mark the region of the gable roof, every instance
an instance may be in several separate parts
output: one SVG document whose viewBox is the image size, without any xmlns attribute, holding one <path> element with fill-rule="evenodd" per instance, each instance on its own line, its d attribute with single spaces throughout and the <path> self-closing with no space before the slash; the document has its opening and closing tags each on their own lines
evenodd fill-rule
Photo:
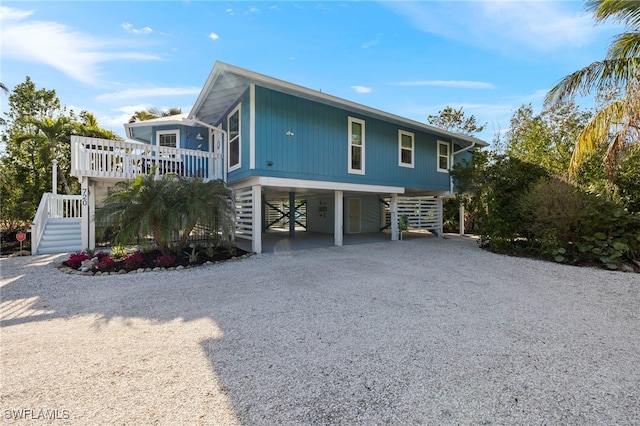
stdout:
<svg viewBox="0 0 640 426">
<path fill-rule="evenodd" d="M 375 117 L 425 131 L 446 138 L 456 141 L 481 146 L 489 146 L 487 142 L 473 137 L 448 131 L 373 108 L 321 92 L 218 61 L 217 60 L 205 84 L 188 116 L 189 119 L 195 119 L 215 125 L 221 121 L 225 114 L 252 83 L 264 87 L 306 99 Z"/>
</svg>

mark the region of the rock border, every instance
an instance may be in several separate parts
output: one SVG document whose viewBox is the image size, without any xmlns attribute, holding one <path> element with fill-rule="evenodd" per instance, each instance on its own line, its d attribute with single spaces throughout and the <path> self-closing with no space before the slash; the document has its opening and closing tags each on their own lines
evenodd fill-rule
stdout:
<svg viewBox="0 0 640 426">
<path fill-rule="evenodd" d="M 118 271 L 83 271 L 74 269 L 61 263 L 55 266 L 62 272 L 71 275 L 94 276 L 119 275 L 132 274 L 151 272 L 162 272 L 186 270 L 233 261 L 238 261 L 254 255 L 256 253 L 251 252 L 242 255 L 232 257 L 226 260 L 214 261 L 208 261 L 202 264 L 185 266 L 181 265 L 174 267 L 169 267 L 139 268 L 135 270 L 127 271 L 125 269 L 121 269 Z"/>
</svg>

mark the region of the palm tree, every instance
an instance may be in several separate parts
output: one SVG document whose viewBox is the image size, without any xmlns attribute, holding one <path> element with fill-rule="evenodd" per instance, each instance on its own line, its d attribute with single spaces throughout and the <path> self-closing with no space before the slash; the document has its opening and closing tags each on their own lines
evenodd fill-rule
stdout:
<svg viewBox="0 0 640 426">
<path fill-rule="evenodd" d="M 1 90 L 6 94 L 8 95 L 9 94 L 9 90 L 6 86 L 5 84 L 1 83 L 0 84 L 0 90 Z"/>
<path fill-rule="evenodd" d="M 173 235 L 178 231 L 179 237 L 178 249 L 185 248 L 190 233 L 198 223 L 211 225 L 215 234 L 230 230 L 232 225 L 234 212 L 230 202 L 230 191 L 222 181 L 213 181 L 205 182 L 198 178 L 182 178 L 175 175 L 165 175 L 159 180 L 152 175 L 140 175 L 132 182 L 119 182 L 114 190 L 105 200 L 103 208 L 96 211 L 95 218 L 96 222 L 111 223 L 117 228 L 115 243 L 127 244 L 141 236 L 151 234 L 155 241 L 157 247 L 164 255 L 169 252 Z"/>
<path fill-rule="evenodd" d="M 71 124 L 70 119 L 65 116 L 60 116 L 55 118 L 51 117 L 46 117 L 42 119 L 38 119 L 31 117 L 26 120 L 38 130 L 35 136 L 28 136 L 36 139 L 40 147 L 39 152 L 42 163 L 46 165 L 51 164 L 53 159 L 58 159 L 59 148 L 62 143 L 69 143 L 69 132 Z M 67 179 L 64 169 L 60 175 L 61 181 L 66 194 L 72 194 Z"/>
<path fill-rule="evenodd" d="M 144 121 L 153 119 L 163 117 L 182 114 L 182 110 L 176 107 L 172 107 L 168 109 L 162 110 L 156 107 L 152 107 L 144 111 L 136 111 L 129 121 L 131 123 L 138 121 Z"/>
<path fill-rule="evenodd" d="M 613 101 L 598 112 L 584 129 L 575 145 L 570 166 L 570 172 L 575 172 L 584 159 L 599 146 L 605 143 L 609 144 L 603 162 L 611 180 L 616 159 L 631 141 L 636 142 L 640 122 L 638 108 L 638 81 L 640 69 L 640 2 L 613 0 L 587 0 L 586 9 L 593 12 L 597 23 L 611 18 L 624 24 L 629 31 L 618 35 L 614 40 L 604 60 L 595 62 L 563 78 L 547 95 L 545 102 L 549 104 L 558 104 L 568 101 L 578 94 L 585 95 L 597 91 L 614 88 L 619 89 L 624 96 Z"/>
</svg>

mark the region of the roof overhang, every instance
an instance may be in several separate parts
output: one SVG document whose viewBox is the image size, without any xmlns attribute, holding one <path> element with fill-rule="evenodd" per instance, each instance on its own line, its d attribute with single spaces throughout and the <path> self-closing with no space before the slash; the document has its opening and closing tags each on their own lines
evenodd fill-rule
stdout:
<svg viewBox="0 0 640 426">
<path fill-rule="evenodd" d="M 188 114 L 177 114 L 179 115 L 174 115 L 147 120 L 136 121 L 124 124 L 125 131 L 127 138 L 144 142 L 150 142 L 152 127 L 156 126 L 171 125 L 178 125 L 195 127 L 199 125 L 192 119 L 188 118 Z"/>
<path fill-rule="evenodd" d="M 352 111 L 428 132 L 436 135 L 465 145 L 488 146 L 487 142 L 473 137 L 448 131 L 373 108 L 300 86 L 228 64 L 217 61 L 214 66 L 188 117 L 215 125 L 222 121 L 227 111 L 232 107 L 251 84 L 257 85 L 310 100 Z"/>
</svg>

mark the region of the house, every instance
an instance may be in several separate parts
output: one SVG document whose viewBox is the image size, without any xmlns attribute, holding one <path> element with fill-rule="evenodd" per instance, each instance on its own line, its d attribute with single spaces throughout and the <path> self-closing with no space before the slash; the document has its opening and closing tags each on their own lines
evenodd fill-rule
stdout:
<svg viewBox="0 0 640 426">
<path fill-rule="evenodd" d="M 411 228 L 442 232 L 442 198 L 452 195 L 453 185 L 448 171 L 454 163 L 470 156 L 475 148 L 489 145 L 482 140 L 444 130 L 228 64 L 216 62 L 190 114 L 124 124 L 128 142 L 72 137 L 72 174 L 81 181 L 82 195 L 65 201 L 53 193 L 45 204 L 54 206 L 39 216 L 80 221 L 81 248 L 95 246 L 95 226 L 91 218 L 110 188 L 118 181 L 132 178 L 142 173 L 175 173 L 207 179 L 224 179 L 233 190 L 237 210 L 235 238 L 250 240 L 253 252 L 262 252 L 262 234 L 271 227 L 287 224 L 290 237 L 302 231 L 332 234 L 335 245 L 342 245 L 344 234 L 387 231 L 391 240 L 398 239 L 398 216 L 407 216 Z M 46 226 L 34 219 L 34 246 L 46 239 Z M 51 211 L 56 208 L 73 212 Z"/>
</svg>

